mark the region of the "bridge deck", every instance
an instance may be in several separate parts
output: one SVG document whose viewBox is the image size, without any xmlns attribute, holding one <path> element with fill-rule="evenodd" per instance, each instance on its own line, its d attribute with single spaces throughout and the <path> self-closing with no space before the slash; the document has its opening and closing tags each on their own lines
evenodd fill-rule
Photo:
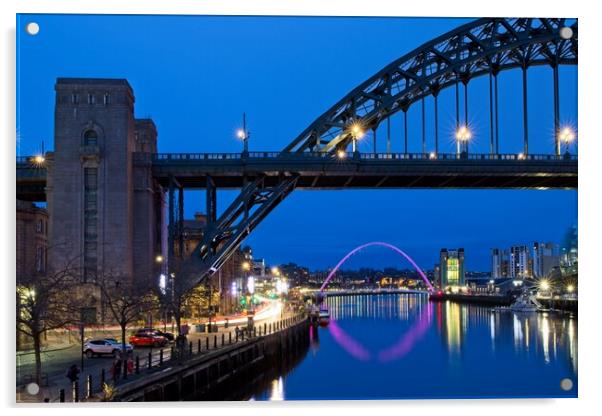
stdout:
<svg viewBox="0 0 602 416">
<path fill-rule="evenodd" d="M 500 155 L 472 154 L 462 157 L 455 154 L 440 154 L 436 156 L 426 154 L 393 154 L 349 153 L 337 157 L 327 154 L 297 154 L 273 152 L 254 152 L 244 156 L 239 153 L 201 154 L 134 154 L 135 164 L 151 164 L 154 178 L 166 187 L 171 175 L 185 188 L 206 188 L 207 176 L 211 176 L 217 188 L 242 188 L 245 179 L 267 174 L 267 185 L 277 184 L 280 175 L 299 174 L 297 188 L 303 189 L 382 188 L 462 188 L 577 189 L 578 165 L 577 156 L 529 155 L 525 157 L 513 154 Z M 29 200 L 43 200 L 46 177 L 46 170 L 22 160 L 17 165 L 17 198 Z"/>
<path fill-rule="evenodd" d="M 357 154 L 347 153 L 339 157 L 321 153 L 296 154 L 272 152 L 254 152 L 245 157 L 240 154 L 155 154 L 150 160 L 143 155 L 137 155 L 137 160 L 152 163 L 153 174 L 162 184 L 166 184 L 170 175 L 175 176 L 182 186 L 190 188 L 205 188 L 208 174 L 219 188 L 240 188 L 245 178 L 265 174 L 276 184 L 280 175 L 295 173 L 300 175 L 296 188 L 307 189 L 379 188 L 577 188 L 577 157 L 558 157 L 547 155 L 532 155 L 522 158 L 518 155 L 485 155 L 473 154 L 463 157 L 453 154 L 426 155 L 422 154 L 378 154 L 365 153 Z"/>
</svg>

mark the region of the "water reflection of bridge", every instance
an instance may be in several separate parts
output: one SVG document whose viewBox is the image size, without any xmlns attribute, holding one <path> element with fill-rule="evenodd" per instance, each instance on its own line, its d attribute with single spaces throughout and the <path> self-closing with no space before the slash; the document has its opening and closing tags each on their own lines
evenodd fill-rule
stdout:
<svg viewBox="0 0 602 416">
<path fill-rule="evenodd" d="M 429 302 L 421 291 L 392 293 L 381 290 L 372 292 L 383 296 L 371 296 L 370 291 L 366 290 L 361 294 L 350 291 L 328 291 L 333 293 L 341 292 L 346 294 L 339 296 L 332 294 L 326 298 L 332 320 L 340 322 L 350 319 L 375 319 L 405 321 L 411 321 L 410 328 L 402 331 L 402 335 L 412 332 L 413 326 L 420 326 L 421 322 L 438 333 L 442 348 L 449 354 L 450 362 L 466 353 L 468 345 L 480 343 L 484 334 L 491 340 L 482 359 L 493 359 L 500 354 L 505 355 L 509 353 L 508 349 L 514 350 L 511 354 L 514 358 L 541 360 L 547 363 L 562 362 L 573 372 L 577 374 L 577 320 L 564 315 L 544 313 L 516 313 L 510 312 L 492 313 L 491 308 L 474 305 L 464 305 L 449 301 L 433 303 Z"/>
<path fill-rule="evenodd" d="M 352 318 L 369 318 L 386 319 L 409 320 L 420 312 L 429 305 L 424 292 L 415 291 L 411 292 L 388 293 L 379 292 L 380 296 L 373 298 L 366 293 L 358 294 L 351 294 L 340 296 L 329 296 L 326 300 L 329 310 L 332 319 L 336 320 Z M 408 296 L 399 296 L 399 294 L 405 294 Z"/>
<path fill-rule="evenodd" d="M 388 289 L 344 289 L 340 290 L 334 289 L 322 291 L 321 293 L 326 296 L 348 296 L 371 295 L 377 295 L 400 294 L 421 294 L 428 295 L 429 292 L 427 290 L 415 289 Z"/>
</svg>

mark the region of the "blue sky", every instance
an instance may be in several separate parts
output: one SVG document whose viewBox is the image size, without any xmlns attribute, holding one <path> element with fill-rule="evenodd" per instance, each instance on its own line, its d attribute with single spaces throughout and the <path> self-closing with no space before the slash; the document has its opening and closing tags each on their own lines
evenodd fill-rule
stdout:
<svg viewBox="0 0 602 416">
<path fill-rule="evenodd" d="M 241 144 L 234 136 L 245 111 L 251 135 L 250 150 L 278 150 L 285 147 L 312 121 L 354 87 L 393 60 L 429 40 L 464 23 L 470 19 L 165 16 L 22 15 L 18 18 L 17 53 L 18 76 L 17 95 L 18 154 L 27 155 L 39 151 L 43 140 L 47 149 L 52 149 L 54 84 L 57 77 L 104 77 L 127 78 L 134 90 L 136 117 L 152 117 L 158 127 L 160 152 L 240 152 Z M 379 191 L 295 191 L 246 239 L 256 254 L 274 263 L 293 261 L 315 268 L 330 267 L 355 246 L 374 240 L 387 241 L 405 250 L 424 268 L 432 268 L 441 247 L 464 247 L 469 269 L 489 270 L 489 248 L 539 240 L 560 242 L 567 228 L 577 220 L 577 192 L 571 191 L 381 190 Z M 549 153 L 553 150 L 552 77 L 549 67 L 529 69 L 529 120 L 530 152 Z M 500 74 L 500 151 L 511 153 L 521 152 L 522 104 L 520 71 Z M 488 80 L 482 77 L 469 83 L 469 119 L 476 137 L 470 151 L 489 151 Z M 577 124 L 577 68 L 561 68 L 561 122 Z M 451 89 L 440 96 L 440 150 L 453 152 L 454 105 Z M 397 257 L 377 249 L 370 249 L 347 263 L 351 266 L 405 266 Z M 421 150 L 420 106 L 409 110 L 410 151 Z M 393 151 L 402 151 L 403 133 L 400 114 L 392 119 Z M 203 192 L 188 192 L 186 215 L 205 208 Z M 26 35 L 23 28 L 32 19 L 41 25 L 37 36 Z M 222 210 L 236 194 L 220 191 L 218 203 Z M 427 124 L 427 148 L 434 148 L 433 122 Z M 432 101 L 427 101 L 427 117 L 432 116 Z M 369 151 L 368 139 L 359 149 Z"/>
</svg>

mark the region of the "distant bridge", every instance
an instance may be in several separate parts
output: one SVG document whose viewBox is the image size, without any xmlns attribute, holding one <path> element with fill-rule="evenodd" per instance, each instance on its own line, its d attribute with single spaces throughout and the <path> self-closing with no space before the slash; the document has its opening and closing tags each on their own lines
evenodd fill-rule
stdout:
<svg viewBox="0 0 602 416">
<path fill-rule="evenodd" d="M 326 297 L 343 296 L 373 295 L 405 294 L 413 294 L 428 295 L 430 291 L 424 290 L 404 289 L 398 288 L 400 289 L 360 289 L 340 290 L 336 290 L 332 289 L 321 292 L 317 291 L 316 294 L 319 293 Z"/>
</svg>

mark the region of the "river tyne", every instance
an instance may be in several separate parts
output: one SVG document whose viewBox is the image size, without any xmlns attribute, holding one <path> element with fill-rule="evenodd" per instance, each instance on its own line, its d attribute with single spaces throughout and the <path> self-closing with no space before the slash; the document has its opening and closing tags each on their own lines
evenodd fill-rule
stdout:
<svg viewBox="0 0 602 416">
<path fill-rule="evenodd" d="M 413 294 L 382 295 L 329 297 L 326 301 L 332 317 L 328 327 L 310 328 L 311 343 L 307 352 L 295 365 L 279 374 L 271 374 L 244 398 L 252 400 L 318 400 L 470 398 L 526 398 L 577 397 L 577 317 L 563 314 L 535 313 L 492 312 L 490 307 L 443 302 L 429 302 L 426 295 Z"/>
</svg>

